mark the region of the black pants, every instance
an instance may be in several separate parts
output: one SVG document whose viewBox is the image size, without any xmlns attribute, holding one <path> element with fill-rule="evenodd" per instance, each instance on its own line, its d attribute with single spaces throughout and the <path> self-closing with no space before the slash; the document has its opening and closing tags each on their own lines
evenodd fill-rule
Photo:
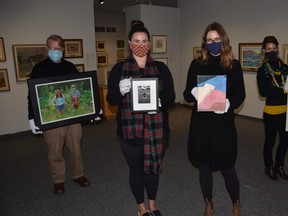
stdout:
<svg viewBox="0 0 288 216">
<path fill-rule="evenodd" d="M 284 166 L 284 161 L 287 150 L 288 144 L 288 132 L 285 131 L 286 123 L 286 113 L 277 115 L 271 115 L 264 113 L 263 115 L 264 119 L 265 129 L 265 139 L 263 151 L 264 160 L 265 166 L 273 166 L 273 158 L 272 154 L 275 143 L 277 132 L 279 132 L 279 143 L 276 154 L 275 166 Z"/>
<path fill-rule="evenodd" d="M 159 174 L 152 173 L 148 174 L 144 173 L 144 146 L 142 145 L 139 146 L 135 145 L 135 146 L 123 141 L 120 141 L 121 148 L 130 170 L 129 177 L 129 183 L 133 194 L 138 205 L 144 202 L 144 192 L 146 188 L 146 190 L 148 199 L 151 200 L 155 200 L 157 195 L 159 180 Z"/>
<path fill-rule="evenodd" d="M 235 167 L 229 169 L 221 170 L 221 172 L 224 178 L 226 188 L 230 196 L 231 200 L 233 204 L 239 201 L 240 192 L 239 185 L 239 180 L 236 172 Z M 200 185 L 205 202 L 206 200 L 211 201 L 212 199 L 213 193 L 212 195 L 213 187 L 213 179 L 212 172 L 210 166 L 205 164 L 206 165 L 201 165 L 199 168 L 199 177 Z"/>
</svg>

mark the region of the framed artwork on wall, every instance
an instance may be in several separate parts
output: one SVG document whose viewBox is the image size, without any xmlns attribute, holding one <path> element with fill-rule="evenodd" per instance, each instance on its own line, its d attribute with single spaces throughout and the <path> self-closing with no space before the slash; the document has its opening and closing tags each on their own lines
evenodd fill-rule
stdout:
<svg viewBox="0 0 288 216">
<path fill-rule="evenodd" d="M 193 59 L 195 59 L 200 56 L 202 52 L 202 48 L 200 47 L 193 47 Z"/>
<path fill-rule="evenodd" d="M 64 39 L 65 49 L 64 54 L 64 58 L 79 58 L 83 57 L 83 46 L 82 39 Z"/>
<path fill-rule="evenodd" d="M 96 52 L 105 52 L 106 50 L 106 43 L 103 41 L 96 41 Z"/>
<path fill-rule="evenodd" d="M 108 66 L 108 53 L 96 53 L 97 63 L 98 66 Z"/>
<path fill-rule="evenodd" d="M 75 64 L 75 65 L 79 72 L 84 72 L 85 71 L 85 67 L 84 64 Z"/>
<path fill-rule="evenodd" d="M 117 50 L 117 58 L 125 58 L 125 50 Z"/>
<path fill-rule="evenodd" d="M 12 45 L 13 49 L 15 68 L 16 76 L 16 80 L 19 81 L 24 81 L 28 79 L 33 68 L 37 63 L 47 58 L 47 49 L 46 44 L 23 44 L 19 45 Z"/>
<path fill-rule="evenodd" d="M 262 50 L 262 43 L 239 43 L 239 60 L 243 71 L 249 71 L 256 72 L 258 68 L 260 65 L 260 58 Z"/>
<path fill-rule="evenodd" d="M 9 82 L 7 69 L 0 69 L 0 92 L 3 91 L 10 91 L 10 87 Z"/>
<path fill-rule="evenodd" d="M 0 61 L 6 61 L 6 56 L 4 42 L 4 38 L 2 37 L 0 37 Z"/>
<path fill-rule="evenodd" d="M 167 36 L 165 35 L 152 35 L 152 52 L 155 53 L 166 53 L 167 51 Z"/>
<path fill-rule="evenodd" d="M 32 106 L 36 125 L 42 130 L 53 128 L 76 123 L 86 120 L 90 120 L 94 119 L 99 115 L 100 107 L 98 97 L 98 84 L 96 71 L 90 71 L 83 73 L 71 74 L 63 76 L 49 77 L 45 78 L 33 79 L 28 79 L 28 86 L 31 97 Z M 75 87 L 80 96 L 76 98 L 71 96 L 71 90 L 75 91 Z M 63 103 L 55 103 L 55 99 L 60 97 L 64 100 L 57 100 Z"/>
<path fill-rule="evenodd" d="M 117 48 L 124 48 L 125 47 L 125 43 L 124 40 L 117 40 Z"/>
<path fill-rule="evenodd" d="M 288 64 L 288 44 L 283 44 L 282 47 L 283 45 L 282 56 L 282 61 L 286 64 Z"/>
</svg>

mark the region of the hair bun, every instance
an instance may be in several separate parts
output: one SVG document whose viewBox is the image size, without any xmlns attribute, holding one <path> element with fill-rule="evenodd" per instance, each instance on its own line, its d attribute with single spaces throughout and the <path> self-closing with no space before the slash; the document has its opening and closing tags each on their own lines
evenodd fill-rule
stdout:
<svg viewBox="0 0 288 216">
<path fill-rule="evenodd" d="M 133 28 L 144 27 L 144 23 L 142 21 L 138 20 L 132 20 L 131 23 L 131 30 Z"/>
</svg>

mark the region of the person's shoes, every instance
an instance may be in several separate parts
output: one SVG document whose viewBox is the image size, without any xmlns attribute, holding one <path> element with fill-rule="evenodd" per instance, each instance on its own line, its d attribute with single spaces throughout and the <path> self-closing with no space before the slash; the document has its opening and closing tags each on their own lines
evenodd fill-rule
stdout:
<svg viewBox="0 0 288 216">
<path fill-rule="evenodd" d="M 241 216 L 240 205 L 239 201 L 237 201 L 237 202 L 233 204 L 233 208 L 232 213 L 233 216 Z"/>
<path fill-rule="evenodd" d="M 155 210 L 149 214 L 153 215 L 151 216 L 162 216 L 161 212 L 159 210 Z"/>
<path fill-rule="evenodd" d="M 54 186 L 54 193 L 57 194 L 63 194 L 65 191 L 64 187 L 64 183 L 55 183 Z"/>
<path fill-rule="evenodd" d="M 276 174 L 273 168 L 271 167 L 273 166 L 266 166 L 265 169 L 265 174 L 268 175 L 269 178 L 275 181 L 278 181 L 279 179 Z"/>
<path fill-rule="evenodd" d="M 207 201 L 209 200 L 205 201 L 205 210 L 203 216 L 212 216 L 213 212 L 214 214 L 215 209 L 213 205 L 212 201 Z"/>
<path fill-rule="evenodd" d="M 288 180 L 288 176 L 285 172 L 283 166 L 274 166 L 274 171 L 275 175 L 279 175 L 282 179 Z"/>
<path fill-rule="evenodd" d="M 78 183 L 81 187 L 85 187 L 90 185 L 91 183 L 88 179 L 83 176 L 80 177 L 76 179 L 74 179 L 74 182 Z"/>
</svg>

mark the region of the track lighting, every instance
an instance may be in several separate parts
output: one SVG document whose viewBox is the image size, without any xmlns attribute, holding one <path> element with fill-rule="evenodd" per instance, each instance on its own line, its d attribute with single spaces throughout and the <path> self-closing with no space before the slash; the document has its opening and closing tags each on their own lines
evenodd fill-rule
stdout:
<svg viewBox="0 0 288 216">
<path fill-rule="evenodd" d="M 99 2 L 101 5 L 104 4 L 104 0 L 99 0 Z"/>
</svg>

